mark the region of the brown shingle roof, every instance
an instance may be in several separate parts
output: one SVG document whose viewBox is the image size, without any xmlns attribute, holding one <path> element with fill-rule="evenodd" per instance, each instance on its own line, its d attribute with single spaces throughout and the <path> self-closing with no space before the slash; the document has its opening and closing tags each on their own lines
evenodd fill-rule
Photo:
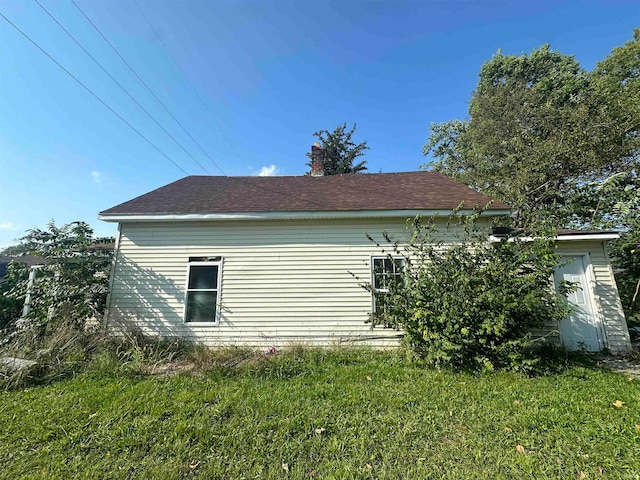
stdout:
<svg viewBox="0 0 640 480">
<path fill-rule="evenodd" d="M 247 177 L 190 176 L 101 212 L 103 216 L 129 214 L 202 214 L 230 212 L 273 212 L 389 210 L 427 210 L 454 209 L 463 201 L 465 207 L 485 206 L 491 199 L 448 177 L 433 171 L 419 172 L 335 175 L 322 177 L 304 176 Z M 505 209 L 510 208 L 502 202 L 495 201 L 490 209 Z"/>
</svg>

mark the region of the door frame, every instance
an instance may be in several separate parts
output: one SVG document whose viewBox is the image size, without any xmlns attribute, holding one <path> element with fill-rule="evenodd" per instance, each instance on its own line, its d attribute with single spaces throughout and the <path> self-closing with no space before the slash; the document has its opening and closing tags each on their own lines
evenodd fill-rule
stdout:
<svg viewBox="0 0 640 480">
<path fill-rule="evenodd" d="M 588 284 L 591 307 L 593 314 L 593 319 L 599 346 L 601 351 L 608 348 L 607 336 L 604 326 L 604 318 L 600 304 L 597 300 L 596 289 L 596 282 L 595 275 L 590 258 L 589 252 L 580 250 L 565 250 L 557 253 L 561 257 L 576 257 L 576 261 L 579 257 L 582 262 L 586 280 Z M 558 330 L 560 342 L 564 346 L 560 325 L 558 323 Z M 554 279 L 554 288 L 555 286 L 555 277 Z"/>
</svg>

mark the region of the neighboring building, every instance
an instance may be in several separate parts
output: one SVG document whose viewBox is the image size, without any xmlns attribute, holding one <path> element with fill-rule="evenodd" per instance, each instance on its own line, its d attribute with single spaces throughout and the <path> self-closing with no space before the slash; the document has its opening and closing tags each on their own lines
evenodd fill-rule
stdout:
<svg viewBox="0 0 640 480">
<path fill-rule="evenodd" d="M 34 266 L 44 264 L 43 258 L 39 257 L 26 255 L 18 256 L 10 256 L 0 255 L 0 283 L 4 282 L 8 269 L 9 265 L 12 261 L 18 263 L 23 263 L 30 268 Z"/>
<path fill-rule="evenodd" d="M 394 266 L 366 236 L 370 236 L 383 245 L 383 230 L 402 237 L 407 219 L 418 215 L 440 218 L 443 226 L 449 213 L 462 203 L 464 210 L 487 205 L 491 199 L 441 174 L 432 171 L 329 176 L 251 177 L 190 176 L 100 213 L 101 220 L 120 223 L 106 319 L 111 326 L 136 327 L 151 335 L 188 338 L 212 345 L 280 346 L 295 343 L 324 344 L 352 342 L 383 346 L 396 344 L 400 332 L 377 327 L 373 330 L 366 322 L 374 306 L 372 296 L 359 283 L 373 279 L 383 288 L 385 276 L 394 275 Z M 623 351 L 630 345 L 624 317 L 606 252 L 607 234 L 573 235 L 560 236 L 559 251 L 579 259 L 560 273 L 583 282 L 584 294 L 573 300 L 589 307 L 560 330 L 566 346 Z M 480 220 L 489 226 L 493 216 L 508 214 L 508 205 L 495 201 L 483 213 Z"/>
</svg>

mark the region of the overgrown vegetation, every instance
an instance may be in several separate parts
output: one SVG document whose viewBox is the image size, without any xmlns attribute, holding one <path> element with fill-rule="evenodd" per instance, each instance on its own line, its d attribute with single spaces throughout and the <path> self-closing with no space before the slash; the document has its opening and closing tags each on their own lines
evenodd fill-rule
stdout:
<svg viewBox="0 0 640 480">
<path fill-rule="evenodd" d="M 5 278 L 0 279 L 0 332 L 8 328 L 21 314 L 24 302 L 24 299 L 9 296 L 9 292 L 19 283 L 27 278 L 24 272 L 27 270 L 26 265 L 16 262 L 11 262 L 8 267 Z"/>
<path fill-rule="evenodd" d="M 46 230 L 34 229 L 27 232 L 20 244 L 12 249 L 13 255 L 26 254 L 42 258 L 42 265 L 37 268 L 33 282 L 29 282 L 29 269 L 27 265 L 18 261 L 11 264 L 4 284 L 5 292 L 2 314 L 5 320 L 0 336 L 0 356 L 19 357 L 38 362 L 33 369 L 3 372 L 10 384 L 20 385 L 32 378 L 48 378 L 76 373 L 84 370 L 86 362 L 105 340 L 105 335 L 99 328 L 105 306 L 112 249 L 107 245 L 112 239 L 94 238 L 92 229 L 86 224 L 78 221 L 58 228 L 52 221 Z M 22 306 L 26 301 L 29 312 L 22 316 Z"/>
<path fill-rule="evenodd" d="M 55 329 L 58 324 L 63 323 L 80 330 L 85 328 L 88 320 L 98 320 L 104 311 L 106 297 L 108 290 L 108 273 L 113 252 L 111 248 L 104 248 L 103 245 L 114 240 L 110 238 L 94 238 L 92 229 L 84 222 L 76 222 L 58 227 L 52 221 L 46 230 L 36 229 L 29 230 L 21 240 L 21 246 L 24 253 L 43 258 L 43 265 L 37 269 L 34 283 L 29 286 L 27 265 L 18 263 L 14 264 L 9 280 L 12 289 L 7 292 L 8 297 L 23 302 L 30 292 L 28 303 L 29 311 L 18 323 L 16 318 L 8 326 L 11 331 L 5 334 L 5 340 L 21 330 L 30 329 L 35 338 L 47 334 L 47 328 Z"/>
<path fill-rule="evenodd" d="M 593 367 L 573 365 L 560 374 L 534 378 L 503 372 L 478 376 L 429 369 L 396 353 L 360 349 L 305 349 L 266 355 L 225 349 L 203 359 L 209 368 L 171 376 L 139 375 L 101 356 L 83 375 L 34 388 L 0 392 L 0 478 L 65 478 L 294 478 L 624 478 L 640 471 L 640 443 L 636 426 L 640 413 L 637 382 Z"/>
<path fill-rule="evenodd" d="M 573 286 L 562 283 L 555 291 L 549 283 L 561 259 L 555 252 L 553 236 L 538 232 L 534 239 L 522 240 L 521 235 L 511 234 L 496 242 L 488 242 L 489 232 L 476 227 L 477 215 L 457 217 L 457 223 L 448 223 L 444 234 L 447 244 L 435 239 L 436 225 L 432 220 L 424 224 L 418 216 L 408 227 L 408 243 L 385 235 L 386 241 L 393 246 L 387 253 L 389 264 L 395 263 L 401 273 L 392 276 L 391 271 L 374 271 L 374 284 L 368 283 L 363 286 L 373 292 L 378 307 L 371 317 L 372 324 L 404 330 L 407 343 L 419 357 L 436 366 L 491 370 L 497 367 L 533 373 L 540 360 L 541 339 L 532 337 L 532 331 L 547 325 L 555 325 L 571 311 L 564 297 Z"/>
<path fill-rule="evenodd" d="M 517 227 L 534 229 L 541 224 L 560 228 L 615 229 L 622 233 L 622 239 L 612 243 L 612 259 L 627 318 L 632 319 L 640 315 L 640 301 L 635 293 L 640 285 L 640 181 L 638 177 L 638 161 L 640 157 L 640 29 L 636 29 L 630 41 L 615 49 L 591 71 L 584 70 L 574 57 L 553 50 L 547 45 L 523 55 L 506 55 L 499 51 L 481 67 L 478 84 L 469 103 L 469 118 L 432 125 L 424 153 L 433 157 L 424 167 L 438 170 L 511 205 L 516 211 L 510 220 Z"/>
</svg>

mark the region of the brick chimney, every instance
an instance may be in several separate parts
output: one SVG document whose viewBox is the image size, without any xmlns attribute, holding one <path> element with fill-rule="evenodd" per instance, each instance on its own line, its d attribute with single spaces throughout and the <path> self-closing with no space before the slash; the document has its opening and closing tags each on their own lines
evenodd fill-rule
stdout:
<svg viewBox="0 0 640 480">
<path fill-rule="evenodd" d="M 311 149 L 311 176 L 324 176 L 324 149 L 321 147 L 319 142 L 315 142 Z"/>
</svg>

